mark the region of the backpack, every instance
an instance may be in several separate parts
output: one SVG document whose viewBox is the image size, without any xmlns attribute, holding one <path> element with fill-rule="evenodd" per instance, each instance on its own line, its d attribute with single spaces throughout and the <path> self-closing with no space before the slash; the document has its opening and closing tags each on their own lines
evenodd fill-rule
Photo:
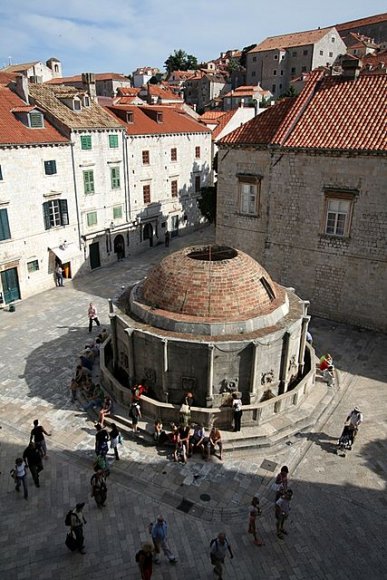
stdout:
<svg viewBox="0 0 387 580">
<path fill-rule="evenodd" d="M 71 520 L 72 510 L 69 510 L 65 517 L 65 522 L 64 522 L 66 526 L 71 526 Z"/>
</svg>

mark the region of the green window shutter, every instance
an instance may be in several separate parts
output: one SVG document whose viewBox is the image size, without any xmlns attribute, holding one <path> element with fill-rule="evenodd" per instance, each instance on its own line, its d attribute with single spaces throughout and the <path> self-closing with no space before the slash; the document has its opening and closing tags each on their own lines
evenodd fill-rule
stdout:
<svg viewBox="0 0 387 580">
<path fill-rule="evenodd" d="M 68 210 L 67 200 L 59 200 L 60 213 L 61 221 L 61 225 L 64 226 L 69 225 L 69 221 Z"/>
<path fill-rule="evenodd" d="M 87 214 L 87 224 L 88 226 L 92 226 L 97 224 L 97 212 L 91 212 Z"/>
<path fill-rule="evenodd" d="M 44 222 L 45 228 L 46 230 L 51 228 L 50 212 L 49 207 L 49 202 L 45 202 L 44 204 L 43 202 L 43 208 Z"/>
<path fill-rule="evenodd" d="M 112 135 L 109 135 L 109 147 L 112 148 L 118 148 L 118 135 L 114 135 L 116 134 Z"/>
<path fill-rule="evenodd" d="M 7 209 L 1 209 L 0 212 L 0 241 L 4 240 L 9 239 L 11 238 L 9 225 L 8 218 Z"/>
<path fill-rule="evenodd" d="M 92 140 L 91 135 L 85 135 L 81 136 L 81 149 L 86 150 L 91 150 L 92 148 Z"/>
<path fill-rule="evenodd" d="M 119 188 L 120 186 L 120 171 L 119 167 L 112 167 L 111 170 L 111 188 L 114 189 Z"/>
<path fill-rule="evenodd" d="M 88 170 L 83 172 L 84 182 L 84 192 L 85 194 L 89 194 L 94 193 L 94 177 L 93 172 L 92 170 Z"/>
<path fill-rule="evenodd" d="M 122 218 L 122 206 L 115 206 L 117 207 L 113 207 L 113 219 L 118 219 Z"/>
</svg>

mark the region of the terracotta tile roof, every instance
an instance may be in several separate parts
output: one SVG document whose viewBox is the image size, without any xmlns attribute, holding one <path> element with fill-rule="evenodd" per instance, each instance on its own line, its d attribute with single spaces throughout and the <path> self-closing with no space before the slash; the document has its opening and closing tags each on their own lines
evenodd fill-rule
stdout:
<svg viewBox="0 0 387 580">
<path fill-rule="evenodd" d="M 115 121 L 107 112 L 104 108 L 91 100 L 89 107 L 82 107 L 81 111 L 72 111 L 61 99 L 75 96 L 81 92 L 77 89 L 66 86 L 55 86 L 44 84 L 29 84 L 30 95 L 35 102 L 55 116 L 60 122 L 71 129 L 113 128 L 119 128 L 120 124 Z"/>
<path fill-rule="evenodd" d="M 364 75 L 355 80 L 347 80 L 341 77 L 327 77 L 322 80 L 305 112 L 286 141 L 286 146 L 331 149 L 358 150 L 387 150 L 386 127 L 387 93 L 387 74 L 382 75 Z"/>
<path fill-rule="evenodd" d="M 387 66 L 387 50 L 386 50 L 373 54 L 365 55 L 365 56 L 361 58 L 362 63 L 365 68 L 371 67 L 371 69 L 372 69 L 379 66 L 377 65 L 384 64 L 385 68 Z"/>
<path fill-rule="evenodd" d="M 335 28 L 340 32 L 348 29 L 352 29 L 358 27 L 366 26 L 367 25 L 381 23 L 387 21 L 387 13 L 382 13 L 377 15 L 372 16 L 335 25 Z"/>
<path fill-rule="evenodd" d="M 16 112 L 28 112 L 37 107 L 26 106 L 24 102 L 14 93 L 9 88 L 4 86 L 0 86 L 0 144 L 5 145 L 24 145 L 50 143 L 65 143 L 70 141 L 60 133 L 49 123 L 47 119 L 44 120 L 44 128 L 39 128 L 29 129 L 17 116 Z"/>
<path fill-rule="evenodd" d="M 81 83 L 82 81 L 81 75 L 72 75 L 74 76 L 60 77 L 51 79 L 45 82 L 44 84 L 53 85 L 59 85 L 73 83 Z"/>
<path fill-rule="evenodd" d="M 113 99 L 113 105 L 123 105 L 142 104 L 146 104 L 145 101 L 138 96 L 124 96 L 122 97 L 117 97 Z"/>
<path fill-rule="evenodd" d="M 140 90 L 140 88 L 128 87 L 119 87 L 117 90 L 117 95 L 120 96 L 125 96 L 132 97 L 137 96 Z"/>
<path fill-rule="evenodd" d="M 27 70 L 32 67 L 39 63 L 41 61 L 32 61 L 34 62 L 16 64 L 14 65 L 10 65 L 1 70 L 5 72 L 21 72 Z"/>
<path fill-rule="evenodd" d="M 224 113 L 218 120 L 218 124 L 216 128 L 213 129 L 213 139 L 216 139 L 217 137 L 223 130 L 235 114 L 237 110 L 238 109 L 234 109 Z"/>
<path fill-rule="evenodd" d="M 313 71 L 301 94 L 296 98 L 282 100 L 257 117 L 222 139 L 220 143 L 231 144 L 275 144 L 293 148 L 350 150 L 387 151 L 386 128 L 387 74 L 362 75 L 355 79 L 347 79 L 341 76 L 321 76 L 324 71 Z"/>
<path fill-rule="evenodd" d="M 82 83 L 82 75 L 73 75 L 73 76 L 53 78 L 46 82 L 45 84 L 55 85 L 75 83 Z M 95 73 L 94 75 L 96 81 L 100 81 L 117 80 L 123 82 L 129 82 L 129 78 L 122 74 L 118 73 Z"/>
<path fill-rule="evenodd" d="M 147 86 L 147 91 L 150 96 L 160 98 L 164 100 L 170 100 L 177 101 L 175 100 L 183 101 L 182 97 L 177 96 L 170 88 L 163 85 L 154 85 L 149 83 Z"/>
<path fill-rule="evenodd" d="M 200 121 L 202 122 L 213 121 L 218 119 L 224 115 L 226 113 L 223 111 L 205 111 L 200 117 Z"/>
<path fill-rule="evenodd" d="M 0 84 L 7 85 L 15 79 L 16 75 L 16 73 L 12 73 L 4 72 L 2 69 L 0 72 Z"/>
<path fill-rule="evenodd" d="M 220 141 L 221 144 L 241 145 L 246 144 L 270 144 L 275 136 L 282 122 L 293 105 L 293 99 L 281 99 L 276 105 L 269 107 L 262 113 L 224 137 Z"/>
<path fill-rule="evenodd" d="M 264 51 L 278 49 L 282 49 L 313 44 L 320 40 L 333 29 L 331 27 L 325 28 L 283 35 L 268 37 L 249 51 L 249 54 Z"/>
<path fill-rule="evenodd" d="M 172 107 L 164 106 L 144 106 L 138 105 L 136 106 L 117 106 L 107 107 L 110 112 L 126 129 L 128 135 L 146 135 L 159 134 L 182 133 L 211 133 L 208 129 L 188 115 Z M 132 113 L 133 122 L 129 123 L 126 122 L 126 112 Z M 162 122 L 157 122 L 157 112 L 162 113 Z"/>
</svg>

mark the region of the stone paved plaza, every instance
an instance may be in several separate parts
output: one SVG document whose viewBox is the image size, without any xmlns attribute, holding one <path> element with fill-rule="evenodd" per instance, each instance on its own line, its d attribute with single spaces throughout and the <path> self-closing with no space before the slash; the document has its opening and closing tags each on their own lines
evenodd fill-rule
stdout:
<svg viewBox="0 0 387 580">
<path fill-rule="evenodd" d="M 332 401 L 313 430 L 301 433 L 274 448 L 227 453 L 222 464 L 216 460 L 206 463 L 195 457 L 187 466 L 173 463 L 167 453 L 156 449 L 145 441 L 125 437 L 120 462 L 113 461 L 106 508 L 99 511 L 90 495 L 89 482 L 92 473 L 94 434 L 93 421 L 70 401 L 68 386 L 81 348 L 89 336 L 87 328 L 87 305 L 92 300 L 97 306 L 102 324 L 108 325 L 108 298 L 116 299 L 127 285 L 142 279 L 151 265 L 157 262 L 167 253 L 188 244 L 213 240 L 213 229 L 206 230 L 172 241 L 169 249 L 159 246 L 140 256 L 133 257 L 17 304 L 15 312 L 0 311 L 0 425 L 0 499 L 1 505 L 0 544 L 0 580 L 49 579 L 138 579 L 140 575 L 134 557 L 141 543 L 149 539 L 148 526 L 161 511 L 169 523 L 170 543 L 178 558 L 176 566 L 163 559 L 154 569 L 154 580 L 181 579 L 188 580 L 213 578 L 209 557 L 209 541 L 220 531 L 225 531 L 234 549 L 235 558 L 226 562 L 225 578 L 242 580 L 313 579 L 381 579 L 387 577 L 387 567 L 384 549 L 387 527 L 387 501 L 386 497 L 387 457 L 386 397 L 387 387 L 387 336 L 318 319 L 312 319 L 311 330 L 314 336 L 317 353 L 332 352 L 340 380 Z M 29 501 L 15 492 L 9 472 L 15 460 L 25 449 L 34 418 L 38 419 L 53 436 L 48 438 L 49 458 L 41 475 L 41 486 L 38 490 L 29 479 Z M 283 542 L 276 537 L 270 481 L 284 462 L 289 465 L 294 496 L 288 527 L 289 534 Z M 64 516 L 79 501 L 86 501 L 85 518 L 86 556 L 69 552 L 64 544 L 66 532 Z M 354 449 L 345 458 L 335 455 L 335 445 L 347 414 L 355 404 L 361 406 L 365 419 Z M 266 546 L 256 548 L 247 533 L 248 507 L 252 494 L 260 492 L 263 513 L 257 524 Z"/>
</svg>

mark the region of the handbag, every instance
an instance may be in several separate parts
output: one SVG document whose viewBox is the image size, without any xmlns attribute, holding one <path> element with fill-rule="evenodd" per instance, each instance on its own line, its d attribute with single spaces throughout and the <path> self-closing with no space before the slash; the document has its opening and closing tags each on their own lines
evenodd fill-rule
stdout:
<svg viewBox="0 0 387 580">
<path fill-rule="evenodd" d="M 72 532 L 69 532 L 66 537 L 65 544 L 67 546 L 70 551 L 74 551 L 77 549 L 78 545 L 78 543 Z"/>
</svg>

